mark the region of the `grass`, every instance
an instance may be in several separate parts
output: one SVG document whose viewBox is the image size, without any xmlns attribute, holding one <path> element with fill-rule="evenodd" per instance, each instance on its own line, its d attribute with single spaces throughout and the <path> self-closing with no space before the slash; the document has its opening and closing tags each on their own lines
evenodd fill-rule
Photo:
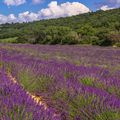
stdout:
<svg viewBox="0 0 120 120">
<path fill-rule="evenodd" d="M 92 101 L 96 98 L 93 94 L 93 96 L 89 96 L 79 95 L 75 97 L 73 98 L 75 99 L 70 100 L 69 103 L 69 112 L 71 119 L 72 120 L 73 120 L 74 117 L 78 115 L 81 115 L 79 116 L 84 117 L 82 113 L 83 110 L 84 112 L 85 108 L 87 108 L 88 105 L 89 107 L 92 103 Z M 88 112 L 89 114 L 89 109 L 86 113 Z"/>
<path fill-rule="evenodd" d="M 106 111 L 102 113 L 97 115 L 95 118 L 95 120 L 120 120 L 120 114 L 118 112 L 110 111 Z"/>
<path fill-rule="evenodd" d="M 16 41 L 17 37 L 14 37 L 10 38 L 0 39 L 0 43 L 16 43 Z"/>
<path fill-rule="evenodd" d="M 34 92 L 39 91 L 46 92 L 49 86 L 52 82 L 53 81 L 52 78 L 51 78 L 48 76 L 43 75 L 39 76 L 36 77 L 36 75 L 30 71 L 28 70 L 23 70 L 21 71 L 20 71 L 18 76 L 19 76 L 20 83 L 24 86 L 24 88 L 30 92 Z"/>
<path fill-rule="evenodd" d="M 80 82 L 85 85 L 90 86 L 92 86 L 94 83 L 94 79 L 89 77 L 85 77 L 85 78 L 80 79 Z"/>
</svg>

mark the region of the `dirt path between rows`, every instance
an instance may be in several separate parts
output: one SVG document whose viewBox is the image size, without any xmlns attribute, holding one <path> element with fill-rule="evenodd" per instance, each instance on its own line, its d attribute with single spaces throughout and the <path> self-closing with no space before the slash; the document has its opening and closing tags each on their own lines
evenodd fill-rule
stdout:
<svg viewBox="0 0 120 120">
<path fill-rule="evenodd" d="M 31 92 L 26 91 L 26 94 L 28 94 L 30 98 L 31 97 L 34 101 L 35 103 L 39 105 L 43 105 L 45 110 L 49 109 L 48 108 L 47 103 L 46 105 L 45 100 L 44 102 L 41 96 L 37 96 L 33 94 L 29 93 Z M 15 84 L 19 84 L 15 78 L 10 74 L 12 73 L 9 73 L 7 74 L 10 80 Z M 61 115 L 57 113 L 58 114 L 54 113 L 53 117 L 59 117 Z M 23 88 L 24 88 L 24 87 L 23 86 Z"/>
<path fill-rule="evenodd" d="M 43 105 L 45 110 L 49 107 L 47 105 L 42 99 L 42 97 L 38 96 L 35 95 L 30 93 L 31 92 L 26 91 L 27 94 L 33 99 L 35 103 L 39 105 Z M 9 73 L 8 72 L 8 76 L 11 81 L 15 84 L 19 84 L 15 78 Z"/>
</svg>

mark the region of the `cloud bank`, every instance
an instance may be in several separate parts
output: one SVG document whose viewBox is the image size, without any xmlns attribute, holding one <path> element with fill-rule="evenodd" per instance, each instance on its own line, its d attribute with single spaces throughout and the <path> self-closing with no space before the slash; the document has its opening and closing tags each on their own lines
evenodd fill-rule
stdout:
<svg viewBox="0 0 120 120">
<path fill-rule="evenodd" d="M 100 9 L 105 11 L 110 9 L 119 8 L 120 6 L 120 0 L 105 0 L 105 2 L 103 2 L 100 8 Z"/>
<path fill-rule="evenodd" d="M 18 16 L 16 16 L 13 14 L 11 14 L 7 16 L 0 14 L 0 24 L 7 23 L 24 22 L 28 22 L 44 19 L 56 18 L 69 16 L 76 15 L 84 13 L 90 12 L 90 9 L 83 4 L 78 2 L 74 2 L 70 3 L 70 2 L 63 3 L 59 5 L 57 2 L 58 1 L 53 1 L 49 3 L 47 8 L 42 9 L 36 13 L 31 12 L 27 11 L 22 13 L 19 13 Z M 19 3 L 20 5 L 20 1 L 23 1 L 21 3 L 25 0 L 7 0 L 5 1 L 14 1 L 13 3 L 11 3 L 13 2 L 9 3 L 9 5 L 12 4 L 14 4 L 15 1 L 18 1 L 19 1 Z"/>
<path fill-rule="evenodd" d="M 57 4 L 57 1 L 52 1 L 48 6 L 48 8 L 44 9 L 43 9 L 40 11 L 38 13 L 41 18 L 55 18 L 69 16 L 76 15 L 84 13 L 90 12 L 90 9 L 84 5 L 78 2 L 71 2 L 73 3 L 67 2 L 60 5 Z"/>
<path fill-rule="evenodd" d="M 101 6 L 100 10 L 106 11 L 111 9 L 115 9 L 112 7 L 107 6 L 109 5 L 104 5 L 102 6 Z"/>
<path fill-rule="evenodd" d="M 7 16 L 0 14 L 0 24 L 9 23 L 14 23 L 18 20 L 17 19 L 14 14 L 11 14 Z"/>
</svg>

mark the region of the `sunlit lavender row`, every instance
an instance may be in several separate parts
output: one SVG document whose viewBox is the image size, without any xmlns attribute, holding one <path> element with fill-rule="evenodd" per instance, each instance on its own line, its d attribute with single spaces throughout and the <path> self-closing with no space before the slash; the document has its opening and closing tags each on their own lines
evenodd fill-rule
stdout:
<svg viewBox="0 0 120 120">
<path fill-rule="evenodd" d="M 7 118 L 11 117 L 16 120 L 15 117 L 21 114 L 22 120 L 30 120 L 28 119 L 37 120 L 52 120 L 56 119 L 67 120 L 119 120 L 120 118 L 120 49 L 118 48 L 106 47 L 106 48 L 87 46 L 59 46 L 27 45 L 11 45 L 5 45 L 1 44 L 0 47 L 0 51 L 1 83 L 1 87 L 1 91 L 2 99 L 5 98 L 10 102 L 3 103 L 5 102 L 1 100 L 1 118 Z M 34 101 L 27 95 L 25 91 L 27 91 L 39 97 L 42 97 L 44 102 L 47 104 L 48 108 L 45 112 L 44 107 L 35 105 Z M 13 84 L 10 82 L 8 77 L 4 78 L 7 74 L 11 74 L 16 80 L 18 84 Z M 6 88 L 10 88 L 6 96 Z M 4 116 L 3 111 L 7 112 Z M 17 112 L 20 107 L 20 113 Z M 10 106 L 8 110 L 6 106 Z M 12 96 L 11 93 L 11 88 L 12 90 Z"/>
<path fill-rule="evenodd" d="M 50 109 L 46 109 L 45 110 L 44 105 L 37 104 L 29 95 L 28 92 L 25 91 L 23 87 L 16 83 L 16 84 L 11 81 L 4 69 L 1 69 L 0 72 L 0 105 L 0 119 L 3 120 L 36 120 L 59 120 L 61 119 L 57 116 L 55 116 L 54 110 Z"/>
</svg>

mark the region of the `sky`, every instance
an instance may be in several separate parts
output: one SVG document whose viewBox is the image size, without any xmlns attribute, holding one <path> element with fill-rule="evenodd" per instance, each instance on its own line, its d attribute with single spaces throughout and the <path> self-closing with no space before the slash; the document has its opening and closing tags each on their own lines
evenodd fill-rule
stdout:
<svg viewBox="0 0 120 120">
<path fill-rule="evenodd" d="M 93 11 L 99 10 L 103 10 L 105 11 L 110 9 L 119 8 L 120 6 L 120 0 L 0 0 L 0 24 L 7 23 L 25 22 L 29 22 L 39 20 L 46 19 L 63 17 L 75 15 L 81 14 Z"/>
</svg>

